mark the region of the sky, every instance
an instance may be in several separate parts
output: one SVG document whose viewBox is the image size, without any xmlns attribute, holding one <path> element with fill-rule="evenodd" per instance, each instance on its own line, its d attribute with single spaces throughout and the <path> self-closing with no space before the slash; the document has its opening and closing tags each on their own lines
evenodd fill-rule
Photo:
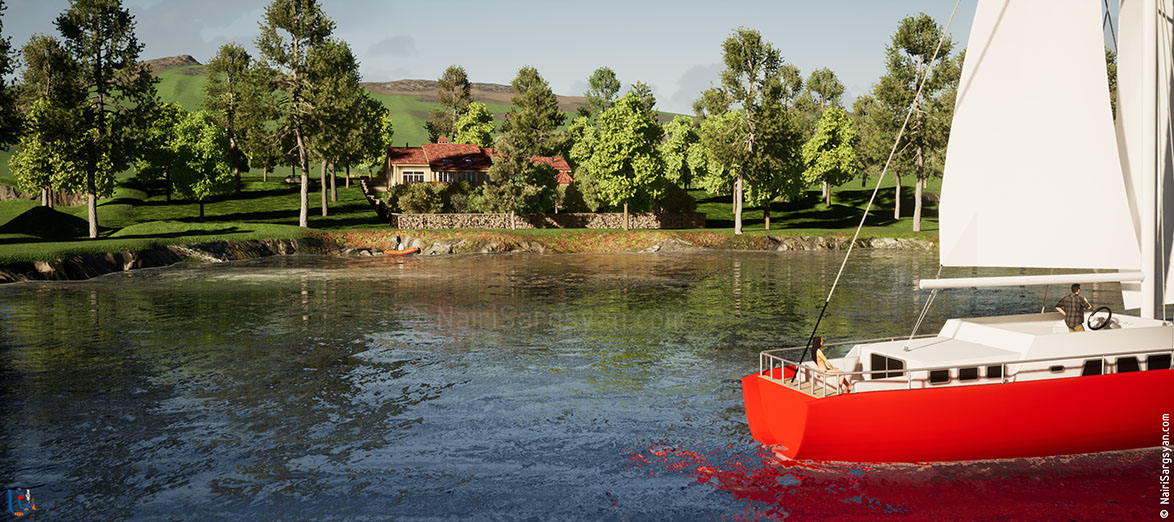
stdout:
<svg viewBox="0 0 1174 522">
<path fill-rule="evenodd" d="M 472 82 L 508 84 L 523 65 L 533 65 L 559 95 L 583 95 L 587 78 L 597 67 L 610 66 L 625 86 L 641 80 L 651 86 L 662 111 L 688 114 L 699 93 L 716 81 L 722 69 L 721 44 L 737 27 L 756 29 L 806 76 L 814 69 L 829 67 L 847 87 L 846 102 L 868 92 L 884 71 L 884 49 L 902 18 L 924 12 L 945 26 L 956 3 L 948 0 L 841 0 L 836 2 L 727 0 L 723 1 L 599 0 L 578 3 L 553 0 L 449 0 L 442 3 L 425 1 L 321 0 L 325 11 L 337 24 L 334 35 L 348 42 L 360 61 L 363 80 L 436 79 L 451 64 L 463 66 Z M 137 21 L 137 36 L 144 45 L 142 60 L 188 54 L 205 64 L 222 44 L 236 41 L 255 54 L 254 42 L 267 0 L 122 0 Z M 7 0 L 3 20 L 3 36 L 9 36 L 17 49 L 34 33 L 58 34 L 52 21 L 68 6 L 68 0 Z M 961 0 L 949 31 L 957 50 L 964 48 L 977 0 Z"/>
</svg>

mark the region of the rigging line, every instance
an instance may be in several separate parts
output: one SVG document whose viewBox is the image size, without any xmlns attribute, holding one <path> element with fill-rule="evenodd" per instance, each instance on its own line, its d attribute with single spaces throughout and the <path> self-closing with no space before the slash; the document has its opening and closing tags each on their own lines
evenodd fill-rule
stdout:
<svg viewBox="0 0 1174 522">
<path fill-rule="evenodd" d="M 918 331 L 938 293 L 938 289 L 934 288 L 932 291 L 911 333 L 904 346 L 904 351 L 909 351 L 909 345 Z M 943 267 L 943 265 L 939 264 L 939 269 L 935 278 L 940 278 Z"/>
<path fill-rule="evenodd" d="M 1155 205 L 1158 223 L 1157 227 L 1159 239 L 1159 256 L 1160 264 L 1159 268 L 1161 277 L 1158 282 L 1161 286 L 1162 319 L 1163 323 L 1167 320 L 1166 309 L 1167 268 L 1166 259 L 1166 237 L 1164 213 L 1164 205 L 1161 204 L 1165 197 L 1164 191 L 1165 185 L 1164 169 L 1157 163 L 1158 170 L 1157 179 L 1158 184 Z M 1157 19 L 1161 21 L 1163 29 L 1160 33 L 1164 40 L 1159 49 L 1159 54 L 1166 52 L 1171 44 L 1171 25 L 1164 8 L 1166 2 L 1162 2 L 1157 5 L 1158 14 Z M 1174 120 L 1170 116 L 1169 100 L 1166 113 L 1167 125 L 1167 145 L 1174 137 Z M 1163 76 L 1165 91 L 1168 97 L 1171 90 L 1170 79 L 1171 70 L 1167 70 Z M 1169 67 L 1170 60 L 1161 60 L 1162 56 L 1159 56 L 1159 65 L 1165 65 Z M 1164 154 L 1162 159 L 1167 158 Z"/>
<path fill-rule="evenodd" d="M 812 331 L 797 364 L 801 364 L 810 348 L 813 340 L 833 294 L 862 228 L 883 180 L 891 164 L 892 160 L 913 112 L 912 108 L 920 96 L 926 82 L 933 73 L 932 67 L 945 40 L 961 0 L 957 0 L 929 62 L 930 66 L 925 67 L 925 76 L 921 78 L 918 88 L 910 104 L 910 108 L 897 135 L 881 173 L 878 177 L 877 183 L 867 204 L 859 224 L 849 244 L 845 256 Z M 797 371 L 791 381 L 798 375 Z"/>
<path fill-rule="evenodd" d="M 1118 47 L 1116 35 L 1113 27 L 1109 9 L 1109 0 L 1104 0 L 1103 4 L 1105 9 L 1105 12 L 1102 30 L 1107 26 L 1110 32 L 1113 44 L 1113 51 L 1118 53 Z"/>
<path fill-rule="evenodd" d="M 1047 303 L 1048 299 L 1048 293 L 1050 289 L 1050 285 L 1045 285 L 1045 292 L 1041 306 L 1041 314 L 1045 313 Z M 1049 276 L 1054 272 L 1054 268 L 1049 268 Z"/>
</svg>

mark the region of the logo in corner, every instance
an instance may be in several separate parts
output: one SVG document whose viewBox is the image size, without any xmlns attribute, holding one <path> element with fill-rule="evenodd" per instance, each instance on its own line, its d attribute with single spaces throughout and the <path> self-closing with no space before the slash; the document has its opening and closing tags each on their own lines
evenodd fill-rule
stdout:
<svg viewBox="0 0 1174 522">
<path fill-rule="evenodd" d="M 23 516 L 37 509 L 34 498 L 31 494 L 31 488 L 18 489 L 8 489 L 8 509 L 11 514 L 18 517 Z"/>
</svg>

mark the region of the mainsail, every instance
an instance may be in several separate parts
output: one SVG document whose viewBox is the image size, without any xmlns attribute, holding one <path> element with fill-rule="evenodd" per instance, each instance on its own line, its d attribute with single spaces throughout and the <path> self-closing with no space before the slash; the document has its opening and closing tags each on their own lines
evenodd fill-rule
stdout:
<svg viewBox="0 0 1174 522">
<path fill-rule="evenodd" d="M 948 266 L 1126 269 L 1141 269 L 1139 246 L 1129 206 L 1110 106 L 1099 2 L 1060 0 L 980 0 L 968 43 L 945 165 L 940 212 L 941 264 Z"/>
</svg>

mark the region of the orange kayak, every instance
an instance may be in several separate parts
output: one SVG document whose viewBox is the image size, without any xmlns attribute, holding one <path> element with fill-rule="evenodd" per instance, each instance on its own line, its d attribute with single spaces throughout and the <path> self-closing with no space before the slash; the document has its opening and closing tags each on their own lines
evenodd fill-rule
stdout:
<svg viewBox="0 0 1174 522">
<path fill-rule="evenodd" d="M 395 256 L 408 255 L 417 253 L 421 250 L 417 247 L 410 248 L 399 250 L 387 250 L 383 251 L 384 255 Z"/>
</svg>

